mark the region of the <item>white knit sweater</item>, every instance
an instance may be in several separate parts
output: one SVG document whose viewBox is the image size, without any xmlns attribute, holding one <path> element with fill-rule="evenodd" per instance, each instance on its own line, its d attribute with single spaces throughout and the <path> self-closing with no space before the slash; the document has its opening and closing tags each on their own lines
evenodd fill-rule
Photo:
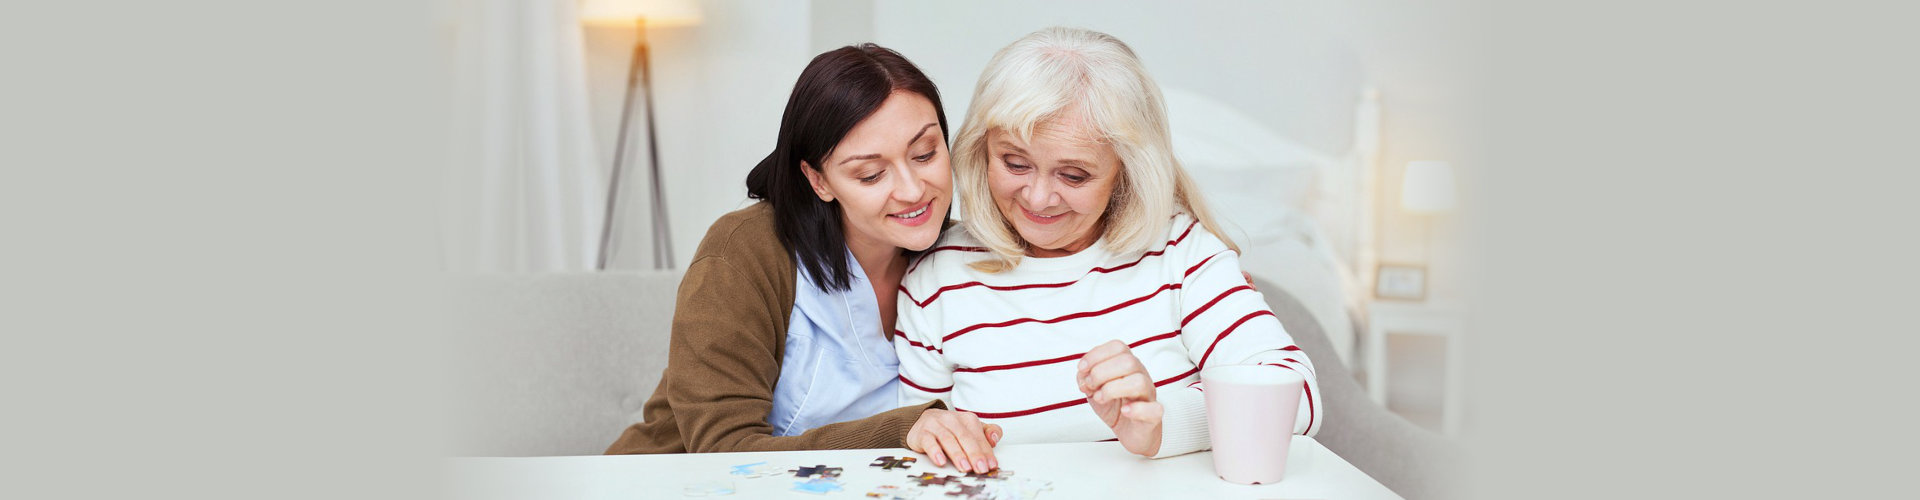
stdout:
<svg viewBox="0 0 1920 500">
<path fill-rule="evenodd" d="M 1090 408 L 1074 382 L 1078 359 L 1099 344 L 1116 339 L 1127 342 L 1158 385 L 1157 398 L 1164 407 L 1162 446 L 1157 457 L 1172 456 L 1210 448 L 1199 369 L 1208 366 L 1227 364 L 1270 364 L 1301 372 L 1307 381 L 1293 432 L 1311 435 L 1324 415 L 1314 396 L 1318 388 L 1311 363 L 1242 275 L 1235 252 L 1184 213 L 1173 220 L 1164 244 L 1145 252 L 1113 254 L 1100 242 L 1071 256 L 1053 258 L 1023 258 L 1015 269 L 997 274 L 982 273 L 967 265 L 988 255 L 961 226 L 950 229 L 939 244 L 922 256 L 902 281 L 894 343 L 900 359 L 902 405 L 912 405 L 936 399 L 1005 428 L 1004 443 L 1113 440 L 1115 435 Z"/>
</svg>

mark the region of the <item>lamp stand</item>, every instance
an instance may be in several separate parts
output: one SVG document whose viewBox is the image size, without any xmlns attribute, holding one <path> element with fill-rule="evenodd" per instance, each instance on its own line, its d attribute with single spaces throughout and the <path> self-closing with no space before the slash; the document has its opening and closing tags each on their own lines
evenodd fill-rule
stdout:
<svg viewBox="0 0 1920 500">
<path fill-rule="evenodd" d="M 613 167 L 611 172 L 597 268 L 605 271 L 609 259 L 619 191 L 626 163 L 627 144 L 635 90 L 639 87 L 645 111 L 649 164 L 653 269 L 670 269 L 673 265 L 672 252 L 668 222 L 661 184 L 654 116 L 652 104 L 648 46 L 646 36 L 646 22 L 644 16 L 636 19 L 638 37 L 630 64 Z"/>
</svg>

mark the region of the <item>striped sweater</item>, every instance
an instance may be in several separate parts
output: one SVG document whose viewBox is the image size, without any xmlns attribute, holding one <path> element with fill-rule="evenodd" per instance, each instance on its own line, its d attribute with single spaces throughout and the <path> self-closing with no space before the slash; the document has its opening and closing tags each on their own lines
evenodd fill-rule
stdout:
<svg viewBox="0 0 1920 500">
<path fill-rule="evenodd" d="M 1224 364 L 1265 364 L 1300 372 L 1307 380 L 1293 433 L 1311 434 L 1325 416 L 1313 394 L 1318 391 L 1312 365 L 1291 339 L 1258 292 L 1247 285 L 1234 251 L 1186 214 L 1176 215 L 1164 244 L 1145 252 L 1113 254 L 1100 242 L 1072 255 L 1055 258 L 1023 258 L 1015 269 L 993 275 L 972 269 L 968 264 L 989 256 L 961 226 L 950 229 L 940 244 L 922 255 L 902 281 L 894 342 L 900 361 L 902 405 L 911 405 L 941 399 L 951 408 L 970 412 L 1005 429 L 1004 442 L 1082 442 L 1114 439 L 1115 435 L 1088 406 L 1074 379 L 1079 358 L 1098 344 L 1117 339 L 1126 342 L 1153 378 L 1164 413 L 1160 458 L 1203 450 L 1210 446 L 1199 369 Z"/>
</svg>

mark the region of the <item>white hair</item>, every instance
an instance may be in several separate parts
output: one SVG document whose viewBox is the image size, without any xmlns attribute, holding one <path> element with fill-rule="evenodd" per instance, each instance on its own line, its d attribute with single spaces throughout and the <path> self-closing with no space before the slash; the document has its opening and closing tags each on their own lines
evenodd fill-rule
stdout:
<svg viewBox="0 0 1920 500">
<path fill-rule="evenodd" d="M 1121 161 L 1120 175 L 1104 215 L 1104 245 L 1119 254 L 1146 251 L 1163 242 L 1173 215 L 1184 210 L 1230 247 L 1238 250 L 1215 223 L 1194 183 L 1173 155 L 1165 105 L 1159 89 L 1131 49 L 1112 35 L 1078 28 L 1052 27 L 1030 33 L 997 52 L 982 73 L 964 122 L 957 135 L 952 158 L 965 226 L 996 257 L 973 265 L 984 272 L 999 272 L 1016 267 L 1027 246 L 997 207 L 988 183 L 989 164 L 986 137 L 990 131 L 1000 130 L 1030 142 L 1037 125 L 1059 119 L 1077 120 L 1091 128 L 1094 138 L 1111 147 Z"/>
</svg>

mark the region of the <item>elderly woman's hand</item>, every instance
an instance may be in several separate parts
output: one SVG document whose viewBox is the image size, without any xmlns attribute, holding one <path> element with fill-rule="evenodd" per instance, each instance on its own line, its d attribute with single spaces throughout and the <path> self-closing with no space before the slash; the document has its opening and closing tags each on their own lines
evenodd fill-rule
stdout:
<svg viewBox="0 0 1920 500">
<path fill-rule="evenodd" d="M 1079 390 L 1087 395 L 1090 406 L 1107 426 L 1113 429 L 1118 439 L 1129 452 L 1149 457 L 1157 453 L 1161 443 L 1163 407 L 1157 401 L 1156 388 L 1144 366 L 1125 343 L 1113 340 L 1096 347 L 1083 356 L 1077 372 Z"/>
<path fill-rule="evenodd" d="M 906 438 L 908 448 L 916 452 L 927 454 L 933 465 L 940 467 L 950 460 L 960 472 L 986 472 L 998 468 L 997 460 L 993 454 L 993 449 L 1002 437 L 1002 431 L 999 425 L 982 423 L 978 417 L 969 412 L 929 409 L 924 411 L 912 427 Z"/>
</svg>

